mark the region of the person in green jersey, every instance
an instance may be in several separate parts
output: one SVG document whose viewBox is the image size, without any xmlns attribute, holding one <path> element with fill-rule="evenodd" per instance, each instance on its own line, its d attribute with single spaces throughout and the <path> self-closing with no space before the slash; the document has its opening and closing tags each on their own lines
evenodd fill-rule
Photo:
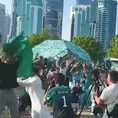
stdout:
<svg viewBox="0 0 118 118">
<path fill-rule="evenodd" d="M 56 87 L 52 88 L 48 91 L 44 97 L 43 102 L 43 104 L 48 104 L 46 103 L 51 101 L 52 102 L 53 110 L 53 118 L 76 118 L 76 115 L 75 115 L 73 110 L 71 106 L 71 89 L 63 84 L 65 84 L 65 76 L 62 74 L 60 73 L 56 75 L 55 81 Z"/>
</svg>

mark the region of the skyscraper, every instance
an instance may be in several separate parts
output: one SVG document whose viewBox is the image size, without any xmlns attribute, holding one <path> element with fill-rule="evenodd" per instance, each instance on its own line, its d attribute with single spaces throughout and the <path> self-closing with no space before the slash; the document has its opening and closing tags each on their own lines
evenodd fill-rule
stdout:
<svg viewBox="0 0 118 118">
<path fill-rule="evenodd" d="M 0 33 L 2 37 L 2 40 L 4 40 L 4 31 L 5 19 L 5 5 L 1 4 L 0 5 Z"/>
<path fill-rule="evenodd" d="M 63 16 L 63 12 L 64 0 L 47 0 L 46 9 L 45 25 L 45 26 L 51 34 L 55 35 L 59 37 L 63 36 L 62 35 L 62 26 Z"/>
<path fill-rule="evenodd" d="M 96 20 L 97 24 L 97 40 L 99 40 L 101 42 L 103 51 L 107 51 L 106 50 L 109 46 L 109 41 L 113 38 L 115 34 L 116 24 L 116 20 L 117 6 L 117 2 L 113 0 L 98 0 L 98 7 L 97 22 Z"/>
<path fill-rule="evenodd" d="M 0 32 L 2 39 L 2 43 L 5 43 L 7 41 L 7 37 L 9 34 L 10 24 L 11 16 L 5 12 L 6 8 L 5 10 L 5 5 L 1 4 L 0 5 Z"/>
<path fill-rule="evenodd" d="M 86 5 L 91 4 L 91 0 L 76 0 L 76 5 Z"/>
<path fill-rule="evenodd" d="M 14 4 L 13 8 L 14 6 L 13 12 L 15 15 L 13 16 L 17 16 L 13 19 L 12 19 L 14 24 L 15 21 L 17 25 L 15 26 L 11 26 L 14 27 L 16 28 L 15 34 L 17 34 L 17 35 L 21 32 L 25 32 L 26 36 L 27 34 L 28 36 L 33 34 L 34 33 L 41 32 L 43 27 L 43 4 L 45 0 L 14 0 Z"/>
<path fill-rule="evenodd" d="M 71 22 L 72 20 L 71 24 L 72 22 L 71 27 L 71 40 L 72 38 L 72 37 L 83 36 L 89 36 L 93 33 L 91 33 L 91 27 L 90 29 L 91 23 L 95 23 L 96 19 L 97 7 L 97 3 L 96 1 L 92 1 L 91 4 L 85 5 L 76 5 L 71 8 L 71 18 L 72 18 Z"/>
<path fill-rule="evenodd" d="M 8 38 L 9 38 L 10 29 L 11 17 L 10 15 L 6 13 L 5 16 L 5 23 L 4 28 L 5 38 L 3 42 L 4 43 L 6 43 Z"/>
<path fill-rule="evenodd" d="M 16 21 L 17 17 L 16 10 L 17 4 L 17 0 L 12 0 L 12 11 L 11 20 L 11 24 L 10 29 L 9 38 L 11 38 L 15 36 L 16 36 L 16 32 L 17 22 Z"/>
</svg>

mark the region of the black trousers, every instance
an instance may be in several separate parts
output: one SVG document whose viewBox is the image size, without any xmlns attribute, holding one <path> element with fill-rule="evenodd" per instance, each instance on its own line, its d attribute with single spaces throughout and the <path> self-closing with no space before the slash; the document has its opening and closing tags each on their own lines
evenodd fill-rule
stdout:
<svg viewBox="0 0 118 118">
<path fill-rule="evenodd" d="M 25 96 L 20 97 L 19 101 L 20 105 L 19 108 L 19 112 L 25 112 L 25 111 L 28 105 L 29 106 L 31 107 L 31 100 L 29 94 L 28 93 L 24 95 Z"/>
</svg>

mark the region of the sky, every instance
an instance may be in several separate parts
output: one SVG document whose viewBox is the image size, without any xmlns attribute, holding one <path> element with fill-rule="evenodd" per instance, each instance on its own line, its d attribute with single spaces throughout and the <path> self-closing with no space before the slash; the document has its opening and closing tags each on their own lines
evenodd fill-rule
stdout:
<svg viewBox="0 0 118 118">
<path fill-rule="evenodd" d="M 71 25 L 70 16 L 70 7 L 75 4 L 75 0 L 64 0 L 64 13 L 63 17 L 64 15 L 63 21 L 63 25 L 62 38 L 66 40 L 70 40 L 70 31 L 71 33 L 70 29 Z M 10 14 L 11 14 L 11 8 L 12 10 L 11 5 L 12 4 L 11 1 L 13 0 L 0 0 L 0 3 L 2 3 L 6 5 L 6 12 Z"/>
<path fill-rule="evenodd" d="M 12 10 L 11 5 L 12 4 L 11 1 L 13 0 L 0 0 L 0 3 L 4 4 L 6 7 L 6 12 L 10 14 L 11 14 L 11 8 Z"/>
</svg>

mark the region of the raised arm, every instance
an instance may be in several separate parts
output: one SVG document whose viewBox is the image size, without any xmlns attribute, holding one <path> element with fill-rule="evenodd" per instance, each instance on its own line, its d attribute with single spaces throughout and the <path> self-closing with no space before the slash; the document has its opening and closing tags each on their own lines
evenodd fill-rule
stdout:
<svg viewBox="0 0 118 118">
<path fill-rule="evenodd" d="M 20 83 L 18 84 L 24 87 L 27 87 L 32 86 L 36 79 L 35 77 L 30 77 L 26 79 L 22 78 L 17 78 L 17 82 Z"/>
</svg>

